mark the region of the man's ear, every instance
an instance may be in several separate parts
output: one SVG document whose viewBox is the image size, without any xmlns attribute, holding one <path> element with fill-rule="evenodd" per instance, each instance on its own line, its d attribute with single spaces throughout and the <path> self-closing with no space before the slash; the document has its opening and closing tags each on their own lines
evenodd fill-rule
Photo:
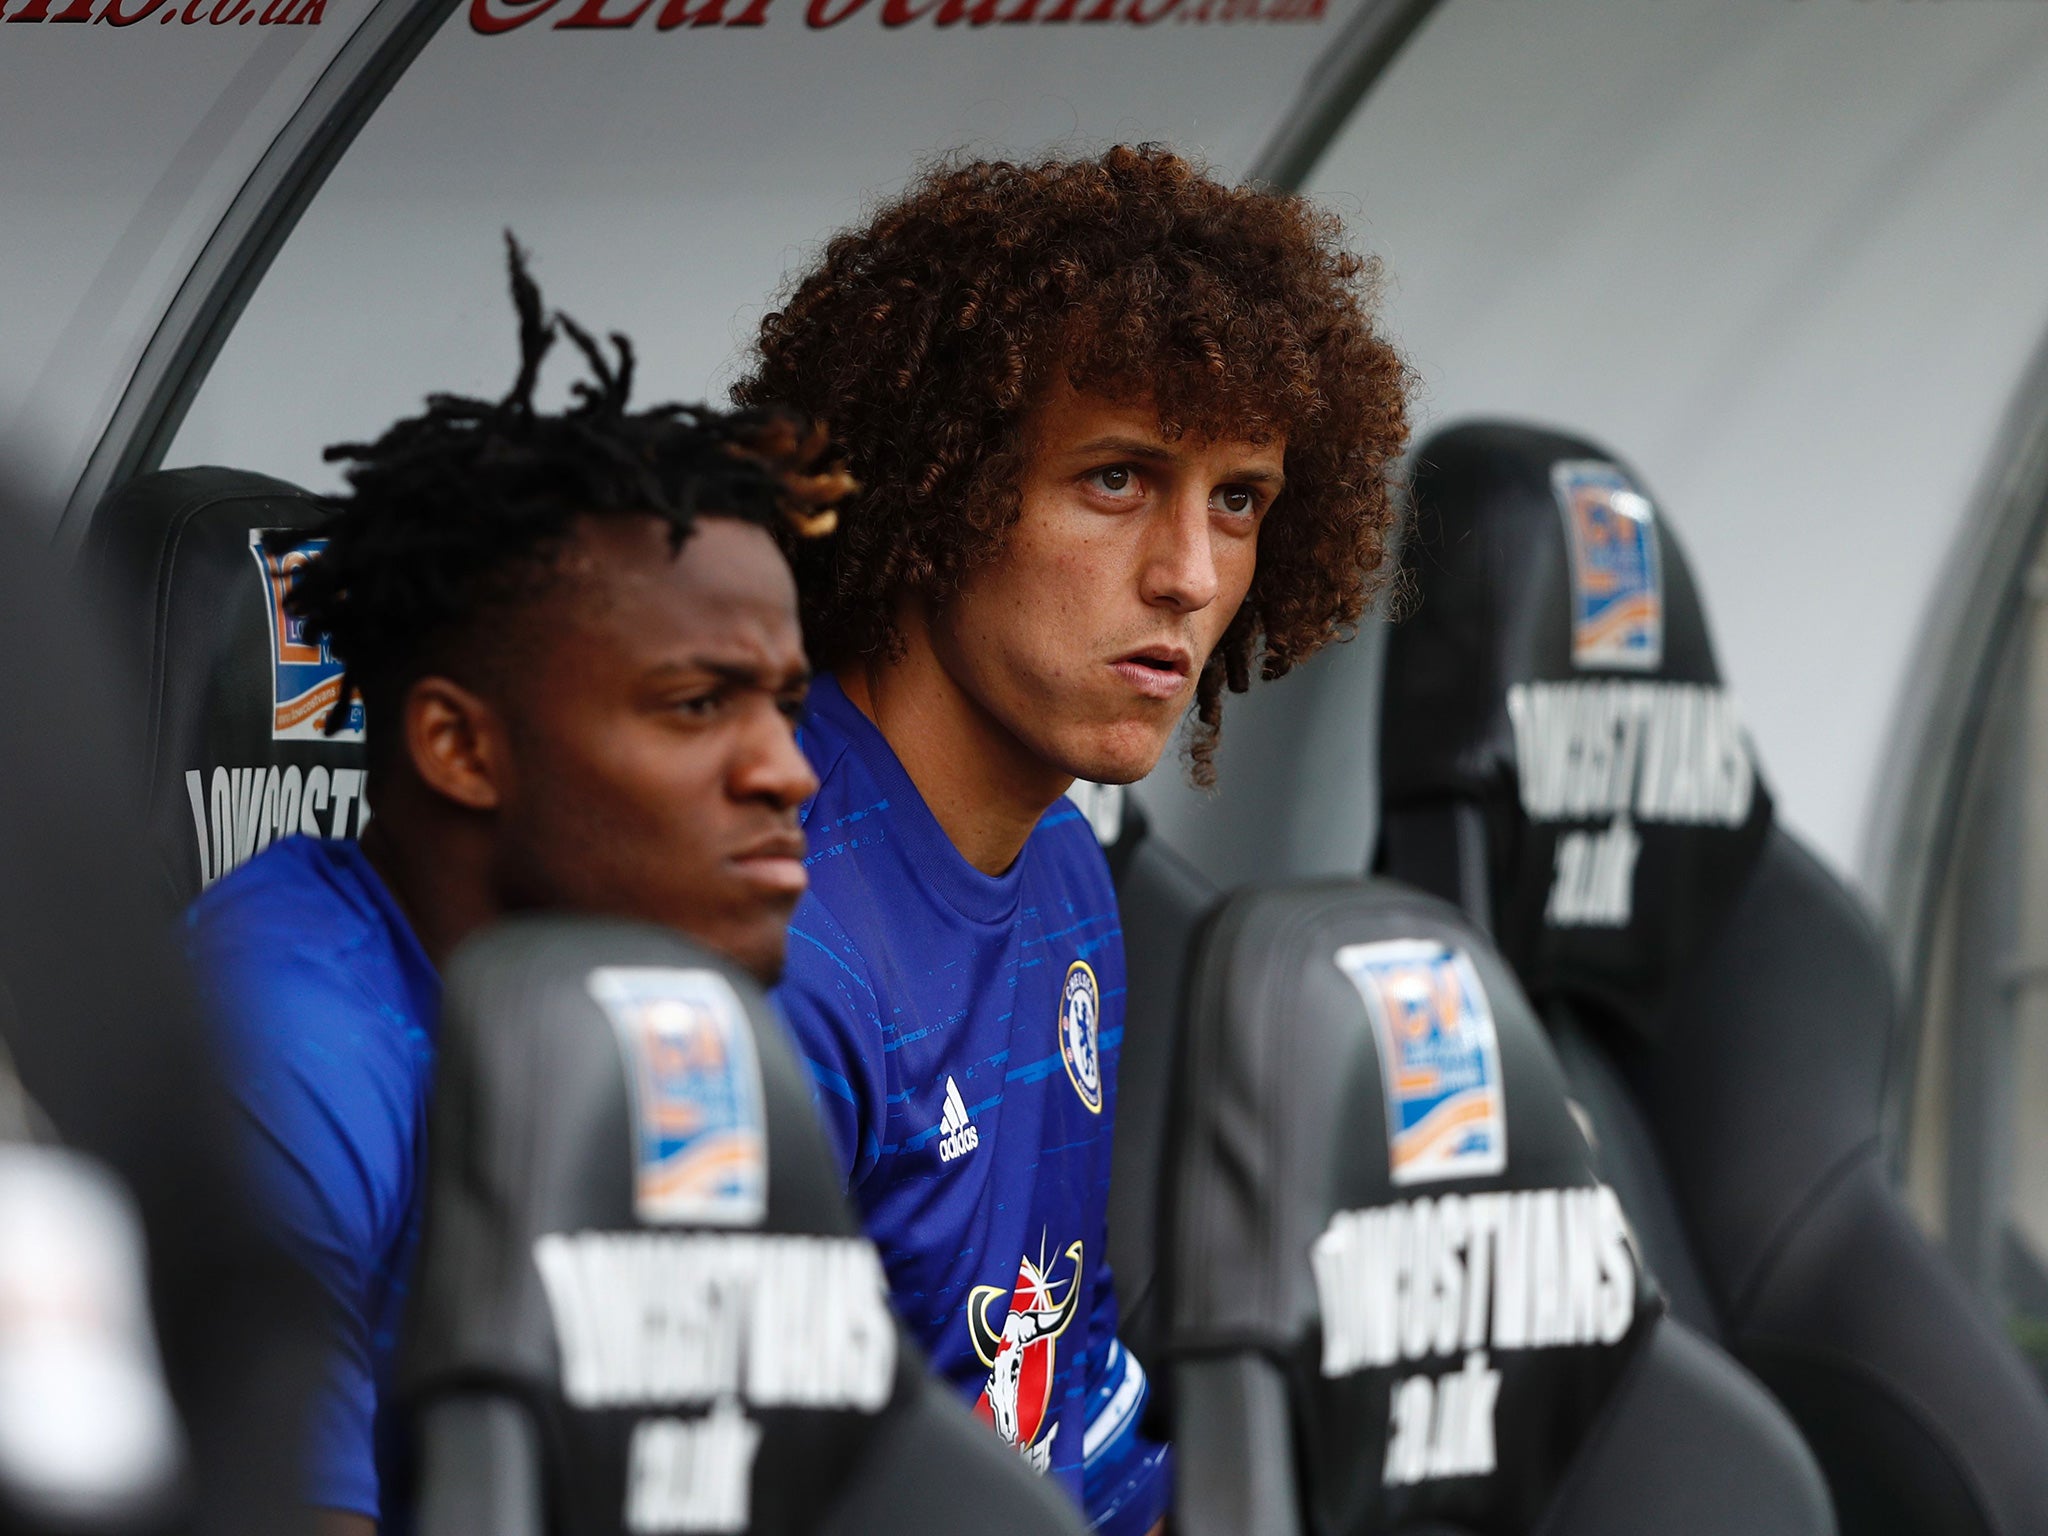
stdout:
<svg viewBox="0 0 2048 1536">
<path fill-rule="evenodd" d="M 480 811 L 496 809 L 502 801 L 509 761 L 504 723 L 497 710 L 479 695 L 445 677 L 431 674 L 414 682 L 406 692 L 403 715 L 405 748 L 415 773 L 433 791 L 466 808 Z"/>
</svg>

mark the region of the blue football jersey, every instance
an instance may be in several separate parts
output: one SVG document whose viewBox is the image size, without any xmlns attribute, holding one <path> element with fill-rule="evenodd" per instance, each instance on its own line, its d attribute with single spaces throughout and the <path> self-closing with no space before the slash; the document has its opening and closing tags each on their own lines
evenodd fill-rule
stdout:
<svg viewBox="0 0 2048 1536">
<path fill-rule="evenodd" d="M 378 1517 L 392 1444 L 382 1413 L 420 1227 L 420 1187 L 440 996 L 440 981 L 397 903 L 354 841 L 292 837 L 265 851 L 206 890 L 187 914 L 187 946 L 203 993 L 223 1031 L 223 1073 L 242 1113 L 257 1192 L 274 1232 L 326 1291 L 336 1332 L 329 1370 L 312 1406 L 305 1495 L 314 1504 Z"/>
<path fill-rule="evenodd" d="M 1065 1484 L 1102 1530 L 1142 1533 L 1164 1512 L 1171 1477 L 1164 1448 L 1142 1440 L 1137 1427 L 1149 1392 L 1140 1366 L 1115 1340 L 1116 1302 L 1104 1251 L 1116 1074 L 1125 989 L 1121 934 L 1108 868 L 1083 816 L 1064 799 L 1043 817 L 1010 870 L 993 878 L 973 868 L 955 849 L 880 733 L 829 676 L 814 684 L 800 737 L 822 784 L 803 812 L 811 887 L 795 913 L 779 1000 L 812 1071 L 815 1097 L 891 1284 L 895 1306 L 935 1367 L 1029 1463 Z"/>
</svg>

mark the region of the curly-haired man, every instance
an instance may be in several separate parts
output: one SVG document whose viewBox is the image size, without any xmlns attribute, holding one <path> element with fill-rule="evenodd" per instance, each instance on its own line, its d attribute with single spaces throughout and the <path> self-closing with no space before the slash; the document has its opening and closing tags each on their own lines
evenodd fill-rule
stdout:
<svg viewBox="0 0 2048 1536">
<path fill-rule="evenodd" d="M 1172 153 L 1120 147 L 1096 159 L 962 164 L 931 171 L 861 229 L 840 235 L 762 328 L 759 363 L 737 390 L 742 403 L 786 402 L 827 422 L 859 484 L 834 537 L 792 550 L 815 683 L 801 733 L 822 787 L 804 811 L 813 885 L 796 913 L 781 1000 L 813 1067 L 818 1099 L 911 1329 L 997 1432 L 1074 1491 L 1101 1530 L 1144 1532 L 1164 1515 L 1171 1482 L 1164 1449 L 1141 1436 L 1145 1375 L 1115 1340 L 1116 1306 L 1102 1251 L 1124 976 L 1116 905 L 1102 855 L 1063 793 L 1076 778 L 1122 784 L 1149 772 L 1192 707 L 1191 769 L 1208 781 L 1224 692 L 1281 674 L 1354 624 L 1382 559 L 1390 514 L 1386 476 L 1405 439 L 1405 368 L 1370 319 L 1372 267 L 1345 249 L 1337 221 L 1293 197 L 1222 185 Z"/>
</svg>

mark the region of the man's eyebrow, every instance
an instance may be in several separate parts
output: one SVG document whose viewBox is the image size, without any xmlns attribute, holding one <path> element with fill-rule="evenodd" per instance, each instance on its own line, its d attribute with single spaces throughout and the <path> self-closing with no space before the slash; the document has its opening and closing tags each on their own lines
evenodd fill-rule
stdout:
<svg viewBox="0 0 2048 1536">
<path fill-rule="evenodd" d="M 1171 463 L 1178 462 L 1184 457 L 1164 444 L 1146 439 L 1110 435 L 1088 441 L 1071 450 L 1072 455 L 1078 457 L 1109 453 L 1124 457 Z"/>
<path fill-rule="evenodd" d="M 808 665 L 782 673 L 767 660 L 745 662 L 702 655 L 664 661 L 649 669 L 649 677 L 664 681 L 680 675 L 708 675 L 722 682 L 746 686 L 762 686 L 778 688 L 807 686 L 814 677 Z"/>
<path fill-rule="evenodd" d="M 1088 441 L 1071 450 L 1072 457 L 1081 458 L 1106 454 L 1158 463 L 1177 464 L 1184 462 L 1186 456 L 1163 444 L 1145 439 L 1110 435 Z M 1285 476 L 1281 471 L 1253 466 L 1234 471 L 1228 478 L 1232 481 L 1262 486 L 1284 486 Z"/>
</svg>

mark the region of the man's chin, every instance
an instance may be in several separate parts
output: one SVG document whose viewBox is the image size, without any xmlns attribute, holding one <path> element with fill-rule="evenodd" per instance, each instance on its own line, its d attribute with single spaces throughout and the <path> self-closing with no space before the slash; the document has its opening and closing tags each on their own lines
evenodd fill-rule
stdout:
<svg viewBox="0 0 2048 1536">
<path fill-rule="evenodd" d="M 1127 728 L 1119 729 L 1090 741 L 1069 743 L 1070 750 L 1064 754 L 1063 771 L 1075 778 L 1105 785 L 1128 785 L 1141 780 L 1151 773 L 1163 757 L 1173 738 L 1171 732 L 1159 735 L 1148 730 L 1141 732 Z"/>
<path fill-rule="evenodd" d="M 796 902 L 791 901 L 786 904 L 777 902 L 749 925 L 745 933 L 736 937 L 728 952 L 733 960 L 752 975 L 765 988 L 773 988 L 781 979 L 786 959 L 789 925 Z"/>
<path fill-rule="evenodd" d="M 710 914 L 699 909 L 655 919 L 733 963 L 765 987 L 773 987 L 779 980 L 784 966 L 789 921 L 796 901 L 746 901 L 747 892 L 735 892 L 728 909 Z"/>
<path fill-rule="evenodd" d="M 773 988 L 779 981 L 783 972 L 786 954 L 786 928 L 780 928 L 772 935 L 751 935 L 708 946 L 718 950 L 765 988 Z"/>
</svg>

